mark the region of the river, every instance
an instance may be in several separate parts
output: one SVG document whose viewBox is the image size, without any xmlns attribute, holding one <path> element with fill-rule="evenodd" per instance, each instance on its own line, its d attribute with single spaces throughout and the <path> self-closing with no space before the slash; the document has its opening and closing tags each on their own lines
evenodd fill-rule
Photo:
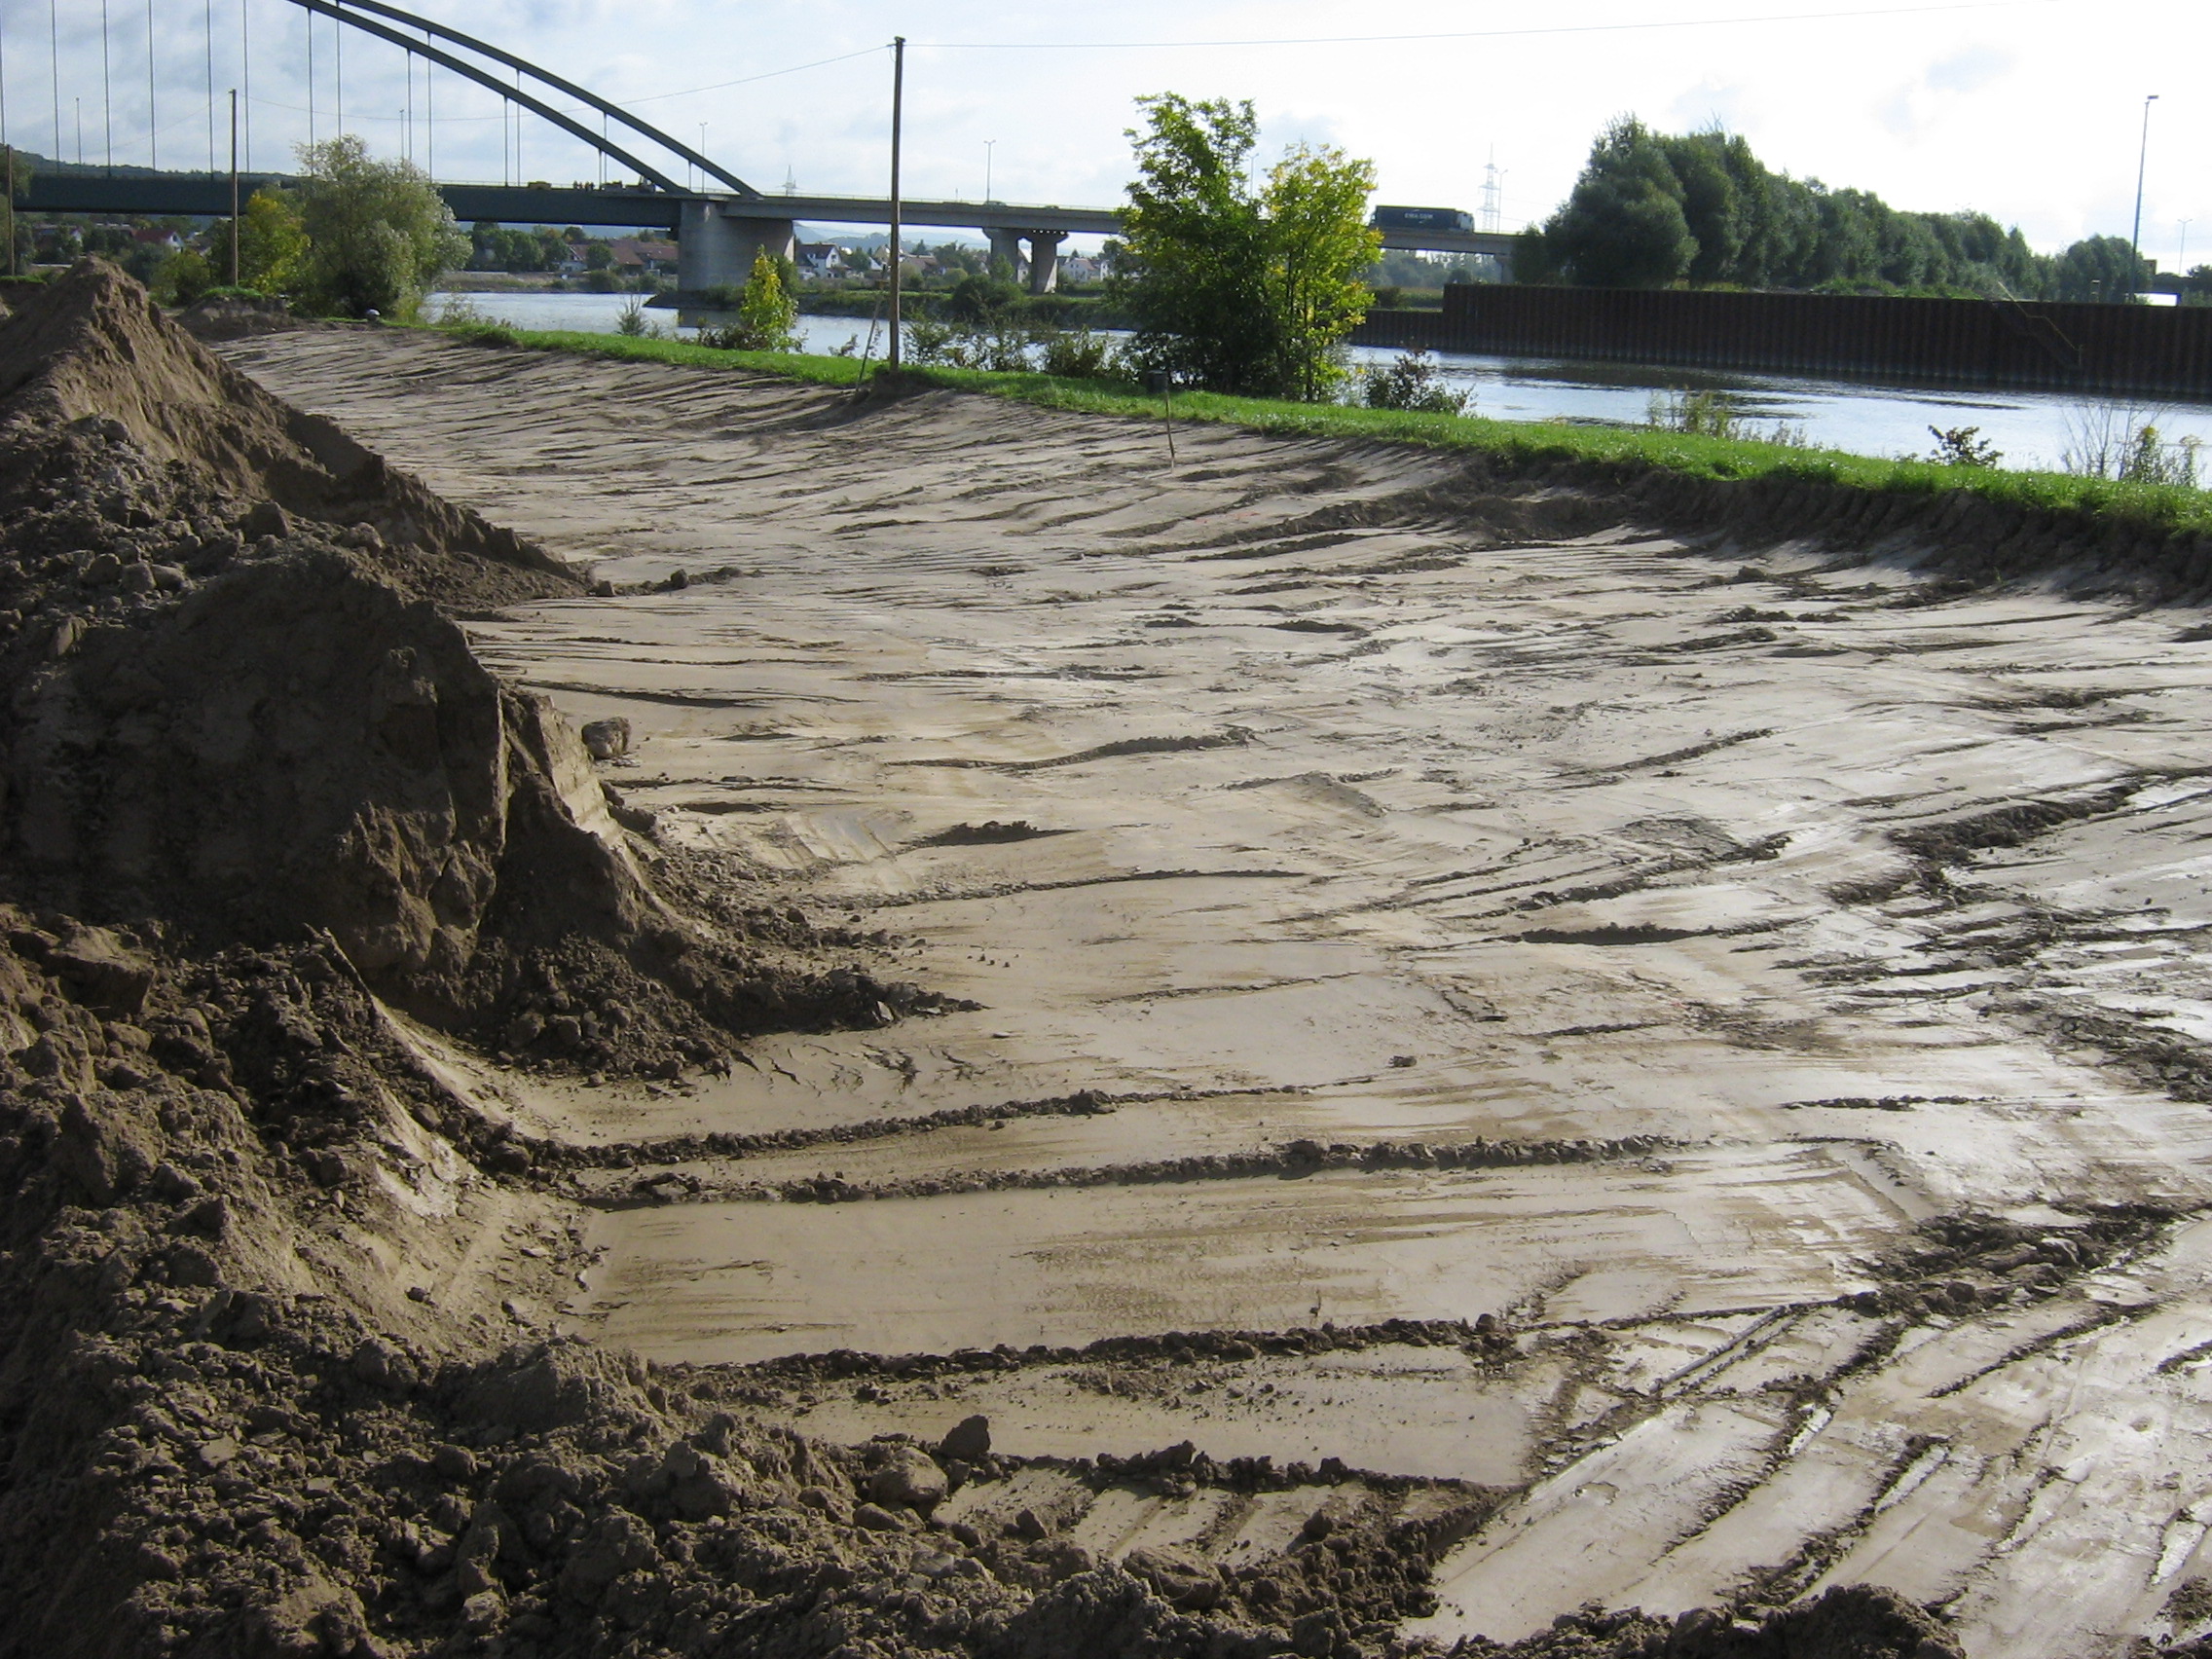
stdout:
<svg viewBox="0 0 2212 1659">
<path fill-rule="evenodd" d="M 2212 445 L 2212 405 L 2132 402 L 2040 391 L 1931 389 L 1802 378 L 1620 364 L 1439 353 L 1436 361 L 1456 388 L 1474 393 L 1474 413 L 1500 420 L 1642 425 L 1654 391 L 1684 387 L 1724 391 L 1755 427 L 1790 427 L 1818 447 L 1877 456 L 1927 455 L 1934 445 L 1929 428 L 1973 426 L 2011 467 L 2056 469 L 2085 432 L 2106 423 L 2149 421 L 2169 442 L 2194 437 Z M 527 292 L 431 296 L 435 307 L 464 299 L 482 313 L 526 328 L 613 332 L 630 295 Z M 854 340 L 866 347 L 870 324 L 864 318 L 810 315 L 799 318 L 803 350 L 829 353 Z M 1382 348 L 1354 348 L 1349 354 L 1355 364 L 1383 363 L 1396 353 Z"/>
</svg>

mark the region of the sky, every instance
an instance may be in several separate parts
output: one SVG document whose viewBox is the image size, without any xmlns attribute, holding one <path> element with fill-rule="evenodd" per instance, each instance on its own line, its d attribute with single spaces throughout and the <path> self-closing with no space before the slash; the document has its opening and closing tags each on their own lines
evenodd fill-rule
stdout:
<svg viewBox="0 0 2212 1659">
<path fill-rule="evenodd" d="M 2162 265 L 2212 263 L 2212 7 L 2203 0 L 2018 0 L 1936 6 L 1856 0 L 1558 0 L 1545 7 L 1406 0 L 1379 9 L 1305 0 L 1124 0 L 1114 7 L 810 0 L 414 0 L 409 8 L 528 57 L 696 145 L 760 190 L 880 195 L 887 189 L 891 37 L 907 35 L 904 188 L 915 197 L 970 198 L 1005 201 L 1107 206 L 1123 200 L 1135 97 L 1164 91 L 1252 100 L 1261 117 L 1263 162 L 1294 142 L 1332 144 L 1377 165 L 1380 202 L 1482 208 L 1487 163 L 1500 169 L 1503 228 L 1544 218 L 1568 191 L 1598 129 L 1623 113 L 1669 131 L 1724 124 L 1777 170 L 1873 191 L 1900 208 L 1987 211 L 2049 251 L 2086 234 L 2130 234 L 2146 94 L 2152 103 L 2141 243 Z M 8 142 L 53 154 L 58 73 L 62 157 L 87 161 L 206 166 L 211 149 L 208 92 L 244 85 L 253 165 L 274 169 L 309 132 L 310 16 L 289 0 L 0 0 L 0 85 Z M 533 116 L 516 136 L 490 92 L 406 60 L 397 47 L 313 19 L 315 135 L 329 137 L 338 114 L 380 154 L 409 154 L 443 179 L 598 179 L 596 153 Z M 218 113 L 212 147 L 227 163 L 227 119 Z"/>
</svg>

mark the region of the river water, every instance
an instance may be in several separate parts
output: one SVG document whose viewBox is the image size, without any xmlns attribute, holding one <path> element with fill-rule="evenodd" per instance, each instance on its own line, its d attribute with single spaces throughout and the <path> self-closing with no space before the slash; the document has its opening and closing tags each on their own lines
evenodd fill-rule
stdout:
<svg viewBox="0 0 2212 1659">
<path fill-rule="evenodd" d="M 1474 413 L 1500 420 L 1643 424 L 1653 393 L 1677 388 L 1724 391 L 1755 427 L 1788 426 L 1815 446 L 1875 456 L 1927 455 L 1934 446 L 1929 427 L 1976 427 L 2011 467 L 2058 469 L 2068 449 L 2100 426 L 2150 422 L 2170 442 L 2193 436 L 2212 446 L 2212 405 L 2099 399 L 2058 392 L 1930 389 L 1780 376 L 1605 363 L 1439 353 L 1435 360 L 1456 388 L 1474 393 Z M 528 292 L 431 296 L 437 306 L 463 299 L 484 314 L 526 328 L 613 332 L 630 295 Z M 871 326 L 866 317 L 801 316 L 802 350 L 828 353 L 855 340 L 866 350 Z M 1396 353 L 1381 348 L 1354 348 L 1350 354 L 1355 365 L 1387 361 Z M 877 328 L 873 351 L 880 356 L 882 332 Z"/>
</svg>

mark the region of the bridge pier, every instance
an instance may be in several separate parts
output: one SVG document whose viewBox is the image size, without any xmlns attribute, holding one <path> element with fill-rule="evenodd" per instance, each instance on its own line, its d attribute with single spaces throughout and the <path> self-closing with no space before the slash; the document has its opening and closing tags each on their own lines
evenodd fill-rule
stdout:
<svg viewBox="0 0 2212 1659">
<path fill-rule="evenodd" d="M 694 199 L 682 203 L 679 228 L 679 290 L 687 295 L 717 286 L 741 287 L 749 280 L 755 259 L 762 249 L 787 262 L 794 257 L 794 222 L 789 218 L 741 216 L 729 210 L 735 203 Z"/>
<path fill-rule="evenodd" d="M 985 231 L 990 249 L 990 264 L 993 269 L 1003 259 L 1013 279 L 1019 280 L 1025 264 L 1020 232 L 991 228 Z"/>
<path fill-rule="evenodd" d="M 1003 259 L 1017 281 L 1025 282 L 1031 295 L 1042 295 L 1055 290 L 1057 277 L 1057 249 L 1066 233 L 1058 231 L 1019 230 L 992 227 L 985 229 L 993 265 Z M 1029 250 L 1025 258 L 1022 246 L 1026 241 Z"/>
<path fill-rule="evenodd" d="M 1028 290 L 1033 295 L 1045 295 L 1056 289 L 1059 246 L 1066 233 L 1055 231 L 1031 231 L 1024 233 L 1031 249 L 1028 273 Z"/>
</svg>

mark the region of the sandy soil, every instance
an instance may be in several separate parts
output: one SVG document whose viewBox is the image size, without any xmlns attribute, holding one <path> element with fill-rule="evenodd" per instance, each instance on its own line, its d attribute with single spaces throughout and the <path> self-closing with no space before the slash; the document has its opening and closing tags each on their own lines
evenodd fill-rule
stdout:
<svg viewBox="0 0 2212 1659">
<path fill-rule="evenodd" d="M 811 388 L 385 336 L 302 332 L 235 344 L 232 360 L 485 515 L 623 585 L 688 573 L 682 589 L 530 605 L 471 625 L 480 654 L 580 719 L 626 716 L 639 741 L 606 778 L 657 817 L 662 848 L 715 852 L 824 921 L 893 935 L 886 969 L 977 1008 L 861 1032 L 760 1040 L 727 1080 L 590 1088 L 450 1051 L 434 1057 L 489 1112 L 581 1150 L 591 1266 L 567 1319 L 662 1359 L 756 1365 L 770 1410 L 847 1438 L 985 1410 L 1009 1453 L 1134 1452 L 1173 1442 L 1524 1489 L 1445 1563 L 1432 1635 L 1519 1639 L 1589 1600 L 1672 1612 L 1745 1591 L 1871 1580 L 1943 1606 L 1970 1654 L 2094 1654 L 2190 1628 L 2173 1595 L 2212 1567 L 2211 1414 L 2206 1080 L 2212 649 L 2180 614 L 2024 588 L 1949 595 L 1877 549 L 1715 548 L 1628 526 L 1572 492 L 1490 493 L 1448 457 L 1185 429 L 1171 470 L 1158 430 L 936 394 L 861 412 Z M 1083 1350 L 1117 1335 L 1342 1330 L 1321 1354 Z M 936 1353 L 1012 1349 L 988 1374 L 762 1364 L 826 1349 Z M 1513 1339 L 1489 1357 L 1352 1330 L 1487 1315 Z M 1967 1210 L 2011 1224 L 1936 1262 L 1928 1225 Z"/>
</svg>

